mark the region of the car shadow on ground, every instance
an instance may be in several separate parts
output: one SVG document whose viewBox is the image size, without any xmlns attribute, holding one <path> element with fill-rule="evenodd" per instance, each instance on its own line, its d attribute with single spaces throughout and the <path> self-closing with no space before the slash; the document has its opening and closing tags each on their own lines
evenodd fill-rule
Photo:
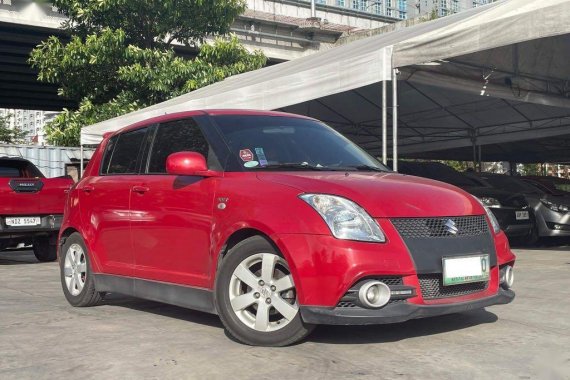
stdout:
<svg viewBox="0 0 570 380">
<path fill-rule="evenodd" d="M 106 305 L 114 307 L 123 307 L 142 312 L 150 313 L 161 316 L 209 326 L 223 328 L 222 323 L 216 315 L 176 306 L 157 302 L 144 300 L 118 294 L 107 294 L 99 306 Z"/>
<path fill-rule="evenodd" d="M 385 325 L 351 326 L 335 326 L 319 325 L 307 340 L 312 342 L 330 344 L 356 344 L 385 343 L 398 341 L 421 336 L 426 336 L 460 330 L 484 324 L 497 322 L 498 318 L 494 313 L 483 309 L 436 317 L 413 320 L 401 323 Z M 150 313 L 166 317 L 204 325 L 212 327 L 224 328 L 218 316 L 184 308 L 151 301 L 147 301 L 115 294 L 107 294 L 102 304 L 117 307 L 125 307 L 137 311 Z M 227 337 L 235 341 L 232 337 Z"/>
<path fill-rule="evenodd" d="M 38 264 L 46 264 L 44 263 L 40 263 L 35 257 L 32 251 L 29 250 L 17 249 L 8 250 L 0 251 L 0 265 L 15 265 Z"/>
<path fill-rule="evenodd" d="M 334 344 L 358 344 L 381 343 L 395 342 L 417 337 L 433 335 L 460 330 L 473 327 L 479 325 L 497 322 L 498 318 L 495 314 L 484 309 L 465 312 L 435 317 L 418 319 L 400 323 L 379 325 L 351 326 L 343 326 L 321 325 L 317 327 L 313 333 L 309 336 L 308 340 L 319 343 Z"/>
</svg>

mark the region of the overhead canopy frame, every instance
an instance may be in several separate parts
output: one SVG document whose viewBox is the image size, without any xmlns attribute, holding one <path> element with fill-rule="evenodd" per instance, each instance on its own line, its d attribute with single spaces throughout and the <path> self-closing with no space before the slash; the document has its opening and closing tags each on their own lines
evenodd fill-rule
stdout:
<svg viewBox="0 0 570 380">
<path fill-rule="evenodd" d="M 223 81 L 139 111 L 83 128 L 81 136 L 81 144 L 97 144 L 105 133 L 156 116 L 195 109 L 229 108 L 276 109 L 312 116 L 327 122 L 373 154 L 383 155 L 391 137 L 402 156 L 416 156 L 426 153 L 526 140 L 532 138 L 570 135 L 570 37 L 570 0 L 505 0 L 440 19 L 368 38 L 295 60 L 229 78 Z M 394 101 L 381 83 L 391 80 L 396 68 L 401 72 L 398 77 L 399 117 L 394 125 L 399 128 L 397 135 L 386 133 L 386 118 L 396 116 Z"/>
</svg>

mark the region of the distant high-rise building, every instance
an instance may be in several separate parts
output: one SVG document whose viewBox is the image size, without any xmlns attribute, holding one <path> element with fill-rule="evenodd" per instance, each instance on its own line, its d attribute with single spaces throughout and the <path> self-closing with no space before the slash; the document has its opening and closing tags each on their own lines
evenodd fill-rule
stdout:
<svg viewBox="0 0 570 380">
<path fill-rule="evenodd" d="M 408 4 L 410 0 L 315 0 L 316 4 L 320 4 L 339 8 L 343 8 L 359 12 L 383 16 L 396 19 L 404 19 L 408 18 L 407 14 L 408 10 Z M 312 0 L 304 0 L 303 1 L 309 2 Z"/>
<path fill-rule="evenodd" d="M 7 109 L 0 109 L 0 117 L 4 117 L 8 116 L 8 126 L 11 128 L 17 128 L 26 132 L 25 143 L 30 144 L 45 145 L 44 130 L 45 124 L 53 119 L 59 112 L 35 110 Z"/>
<path fill-rule="evenodd" d="M 488 4 L 493 2 L 496 0 L 408 0 L 408 17 L 412 18 L 425 15 L 432 14 L 438 17 L 442 17 L 469 9 Z"/>
</svg>

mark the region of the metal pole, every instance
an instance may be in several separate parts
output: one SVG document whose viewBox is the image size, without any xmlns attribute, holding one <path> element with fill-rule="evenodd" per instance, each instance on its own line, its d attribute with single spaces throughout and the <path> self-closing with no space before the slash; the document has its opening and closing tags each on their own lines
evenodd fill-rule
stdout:
<svg viewBox="0 0 570 380">
<path fill-rule="evenodd" d="M 82 144 L 80 146 L 80 171 L 78 174 L 78 179 L 81 179 L 83 174 L 84 166 L 84 148 Z"/>
<path fill-rule="evenodd" d="M 315 0 L 311 0 L 311 18 L 316 18 L 316 9 Z"/>
<path fill-rule="evenodd" d="M 382 161 L 385 166 L 387 163 L 387 83 L 385 79 L 382 81 Z"/>
<path fill-rule="evenodd" d="M 393 165 L 393 169 L 396 173 L 398 170 L 398 99 L 397 76 L 398 70 L 393 68 L 392 73 L 392 91 L 393 89 L 392 98 L 392 103 L 393 127 L 392 125 L 393 133 Z"/>
</svg>

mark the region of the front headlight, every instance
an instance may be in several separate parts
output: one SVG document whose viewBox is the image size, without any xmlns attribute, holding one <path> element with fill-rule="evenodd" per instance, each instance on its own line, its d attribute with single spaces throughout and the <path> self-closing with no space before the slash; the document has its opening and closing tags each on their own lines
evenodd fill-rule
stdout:
<svg viewBox="0 0 570 380">
<path fill-rule="evenodd" d="M 568 212 L 570 210 L 569 206 L 561 204 L 556 204 L 551 202 L 544 199 L 541 199 L 541 201 L 545 206 L 554 211 L 564 213 Z"/>
<path fill-rule="evenodd" d="M 485 205 L 481 199 L 477 197 L 474 198 L 481 204 L 481 206 L 484 208 L 487 215 L 491 223 L 493 230 L 495 233 L 499 233 L 500 229 L 500 225 L 499 225 L 498 221 L 489 207 Z"/>
<path fill-rule="evenodd" d="M 487 207 L 501 207 L 501 205 L 499 201 L 495 198 L 491 197 L 479 197 L 480 201 Z"/>
<path fill-rule="evenodd" d="M 385 236 L 376 221 L 363 209 L 355 203 L 347 199 L 338 196 L 322 194 L 304 194 L 299 197 L 311 206 L 319 213 L 326 223 L 334 236 L 339 239 L 373 242 L 385 242 Z"/>
</svg>

